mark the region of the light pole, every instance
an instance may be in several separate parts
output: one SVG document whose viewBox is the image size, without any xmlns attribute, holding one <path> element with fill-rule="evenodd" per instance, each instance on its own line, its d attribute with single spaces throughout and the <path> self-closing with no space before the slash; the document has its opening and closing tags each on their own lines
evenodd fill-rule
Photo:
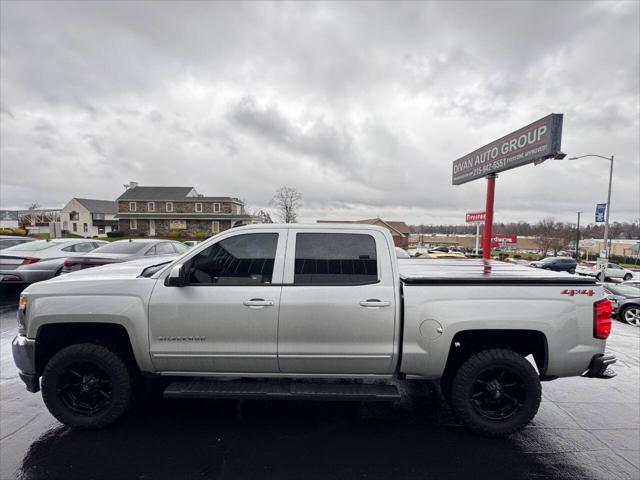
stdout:
<svg viewBox="0 0 640 480">
<path fill-rule="evenodd" d="M 580 260 L 580 252 L 579 248 L 580 234 L 580 217 L 583 212 L 579 211 L 575 213 L 577 213 L 577 223 L 576 242 L 575 257 L 577 262 L 581 261 Z"/>
<path fill-rule="evenodd" d="M 613 173 L 614 156 L 609 157 L 593 154 L 588 154 L 575 157 L 570 157 L 569 160 L 575 160 L 587 157 L 597 157 L 610 161 L 610 166 L 608 190 L 605 219 L 604 238 L 604 262 L 600 262 L 601 282 L 606 279 L 605 271 L 608 260 L 608 240 L 609 218 L 611 207 L 610 203 L 611 201 L 612 177 Z"/>
</svg>

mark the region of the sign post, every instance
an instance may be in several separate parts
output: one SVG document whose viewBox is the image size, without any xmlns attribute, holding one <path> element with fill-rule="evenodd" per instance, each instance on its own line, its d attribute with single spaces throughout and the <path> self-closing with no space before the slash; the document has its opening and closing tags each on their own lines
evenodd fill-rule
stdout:
<svg viewBox="0 0 640 480">
<path fill-rule="evenodd" d="M 476 225 L 475 251 L 476 256 L 479 250 L 479 234 L 480 224 L 485 221 L 485 212 L 474 212 L 472 213 L 466 213 L 466 220 L 465 218 L 466 223 L 475 223 Z"/>
<path fill-rule="evenodd" d="M 561 152 L 561 142 L 563 114 L 551 114 L 533 123 L 484 146 L 454 161 L 452 169 L 452 185 L 460 185 L 483 177 L 487 178 L 486 212 L 483 240 L 483 259 L 490 259 L 495 189 L 495 181 L 497 173 L 528 164 L 533 163 L 537 165 L 550 158 L 564 158 L 565 154 Z"/>
</svg>

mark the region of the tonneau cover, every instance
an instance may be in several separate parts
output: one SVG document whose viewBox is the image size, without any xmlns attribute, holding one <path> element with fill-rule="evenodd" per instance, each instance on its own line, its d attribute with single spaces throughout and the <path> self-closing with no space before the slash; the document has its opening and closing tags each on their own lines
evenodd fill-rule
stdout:
<svg viewBox="0 0 640 480">
<path fill-rule="evenodd" d="M 558 285 L 595 285 L 595 279 L 591 277 L 584 277 L 561 272 L 556 272 L 494 260 L 470 259 L 463 258 L 457 259 L 442 259 L 412 258 L 410 259 L 398 259 L 400 278 L 405 284 L 471 284 Z"/>
</svg>

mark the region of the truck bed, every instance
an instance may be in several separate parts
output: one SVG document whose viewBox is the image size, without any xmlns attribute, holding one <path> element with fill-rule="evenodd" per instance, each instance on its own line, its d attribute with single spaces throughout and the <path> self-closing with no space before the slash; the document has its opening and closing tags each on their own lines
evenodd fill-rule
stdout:
<svg viewBox="0 0 640 480">
<path fill-rule="evenodd" d="M 413 258 L 398 260 L 401 281 L 406 284 L 471 284 L 534 285 L 548 285 L 587 286 L 596 284 L 595 278 L 577 276 L 562 272 L 556 272 L 493 260 L 471 259 L 442 259 Z"/>
</svg>

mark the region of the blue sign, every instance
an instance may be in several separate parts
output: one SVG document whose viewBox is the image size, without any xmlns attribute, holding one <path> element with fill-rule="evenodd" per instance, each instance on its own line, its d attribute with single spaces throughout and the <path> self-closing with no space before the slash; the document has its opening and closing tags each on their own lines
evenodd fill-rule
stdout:
<svg viewBox="0 0 640 480">
<path fill-rule="evenodd" d="M 596 205 L 595 218 L 595 222 L 598 223 L 604 223 L 605 219 L 606 203 L 601 203 L 603 204 L 598 204 Z"/>
</svg>

